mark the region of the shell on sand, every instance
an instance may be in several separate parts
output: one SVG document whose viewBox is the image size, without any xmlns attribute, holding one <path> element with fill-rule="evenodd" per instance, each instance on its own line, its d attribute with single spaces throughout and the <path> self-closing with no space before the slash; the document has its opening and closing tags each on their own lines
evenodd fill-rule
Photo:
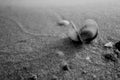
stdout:
<svg viewBox="0 0 120 80">
<path fill-rule="evenodd" d="M 82 28 L 81 28 L 79 32 L 80 34 L 80 36 L 83 42 L 89 42 L 93 40 L 97 37 L 98 33 L 98 25 L 96 21 L 92 19 L 87 19 L 84 24 Z"/>
<path fill-rule="evenodd" d="M 61 20 L 58 24 L 62 26 L 66 26 L 70 24 L 71 23 L 67 20 Z"/>
<path fill-rule="evenodd" d="M 67 34 L 70 39 L 74 41 L 79 41 L 78 35 L 76 31 L 77 30 L 75 30 L 72 28 L 71 27 L 68 31 L 68 34 Z"/>
</svg>

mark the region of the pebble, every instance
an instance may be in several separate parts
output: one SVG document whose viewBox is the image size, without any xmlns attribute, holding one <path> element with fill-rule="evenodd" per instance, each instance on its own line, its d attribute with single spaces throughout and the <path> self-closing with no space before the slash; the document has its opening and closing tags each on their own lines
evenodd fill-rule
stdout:
<svg viewBox="0 0 120 80">
<path fill-rule="evenodd" d="M 58 77 L 54 75 L 53 74 L 53 78 L 50 80 L 58 80 Z"/>
<path fill-rule="evenodd" d="M 37 76 L 36 75 L 32 75 L 34 76 L 28 78 L 27 80 L 37 80 Z"/>
<path fill-rule="evenodd" d="M 64 65 L 62 68 L 63 71 L 69 71 L 68 65 Z"/>
<path fill-rule="evenodd" d="M 114 53 L 116 54 L 117 58 L 120 58 L 120 51 L 116 49 L 114 49 Z"/>
<path fill-rule="evenodd" d="M 87 61 L 91 62 L 91 59 L 88 55 L 86 58 Z"/>
<path fill-rule="evenodd" d="M 58 22 L 58 25 L 63 26 L 67 26 L 71 23 L 67 20 L 60 20 L 62 21 Z"/>
<path fill-rule="evenodd" d="M 62 70 L 65 71 L 69 71 L 70 69 L 68 63 L 65 61 L 63 61 L 62 64 Z"/>
<path fill-rule="evenodd" d="M 114 46 L 114 47 L 120 51 L 120 41 L 119 41 L 115 43 Z"/>
<path fill-rule="evenodd" d="M 116 59 L 115 55 L 111 54 L 104 54 L 102 55 L 105 61 L 109 62 L 109 61 L 113 62 L 117 62 L 117 57 Z"/>
<path fill-rule="evenodd" d="M 117 76 L 117 78 L 120 78 L 120 73 L 118 73 Z"/>
<path fill-rule="evenodd" d="M 109 48 L 113 48 L 114 43 L 113 42 L 109 42 L 105 44 L 104 47 Z"/>
<path fill-rule="evenodd" d="M 64 57 L 66 55 L 61 51 L 57 50 L 56 52 L 59 57 Z"/>
</svg>

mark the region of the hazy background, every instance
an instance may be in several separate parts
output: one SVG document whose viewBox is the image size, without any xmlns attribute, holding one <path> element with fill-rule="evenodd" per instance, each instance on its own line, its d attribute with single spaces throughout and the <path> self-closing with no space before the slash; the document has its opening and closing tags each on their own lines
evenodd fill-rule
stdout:
<svg viewBox="0 0 120 80">
<path fill-rule="evenodd" d="M 0 5 L 10 5 L 23 6 L 30 6 L 28 7 L 33 6 L 46 6 L 50 5 L 51 6 L 66 6 L 71 5 L 69 6 L 76 5 L 81 5 L 85 4 L 83 5 L 87 4 L 87 5 L 91 3 L 93 4 L 94 3 L 103 3 L 113 1 L 118 1 L 116 0 L 0 0 Z"/>
</svg>

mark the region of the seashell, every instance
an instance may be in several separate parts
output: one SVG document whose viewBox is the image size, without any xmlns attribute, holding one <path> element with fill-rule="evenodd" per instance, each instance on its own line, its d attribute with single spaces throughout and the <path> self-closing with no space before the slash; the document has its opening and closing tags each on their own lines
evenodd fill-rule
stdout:
<svg viewBox="0 0 120 80">
<path fill-rule="evenodd" d="M 71 23 L 67 20 L 61 20 L 58 24 L 58 25 L 63 26 L 67 26 Z"/>
<path fill-rule="evenodd" d="M 78 42 L 79 41 L 79 37 L 77 32 L 75 32 L 77 31 L 71 28 L 68 30 L 68 37 L 73 41 Z"/>
<path fill-rule="evenodd" d="M 82 42 L 87 43 L 88 43 L 92 41 L 97 37 L 98 33 L 98 25 L 96 21 L 91 19 L 87 19 L 89 20 L 86 20 L 82 28 L 80 29 L 79 34 L 82 41 Z"/>
<path fill-rule="evenodd" d="M 80 38 L 79 33 L 79 29 L 77 29 L 75 25 L 72 21 L 70 22 L 72 25 L 72 29 L 71 27 L 68 31 L 68 36 L 72 41 L 76 42 L 80 42 L 81 41 Z"/>
</svg>

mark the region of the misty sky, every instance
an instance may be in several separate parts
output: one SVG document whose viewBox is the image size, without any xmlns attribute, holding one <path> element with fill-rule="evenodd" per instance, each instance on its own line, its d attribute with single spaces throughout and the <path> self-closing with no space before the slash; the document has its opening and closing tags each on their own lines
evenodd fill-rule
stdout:
<svg viewBox="0 0 120 80">
<path fill-rule="evenodd" d="M 37 6 L 44 5 L 42 6 L 53 5 L 73 5 L 80 4 L 93 3 L 97 3 L 102 2 L 109 1 L 111 0 L 0 0 L 0 4 L 5 5 L 17 5 L 30 6 Z"/>
</svg>

